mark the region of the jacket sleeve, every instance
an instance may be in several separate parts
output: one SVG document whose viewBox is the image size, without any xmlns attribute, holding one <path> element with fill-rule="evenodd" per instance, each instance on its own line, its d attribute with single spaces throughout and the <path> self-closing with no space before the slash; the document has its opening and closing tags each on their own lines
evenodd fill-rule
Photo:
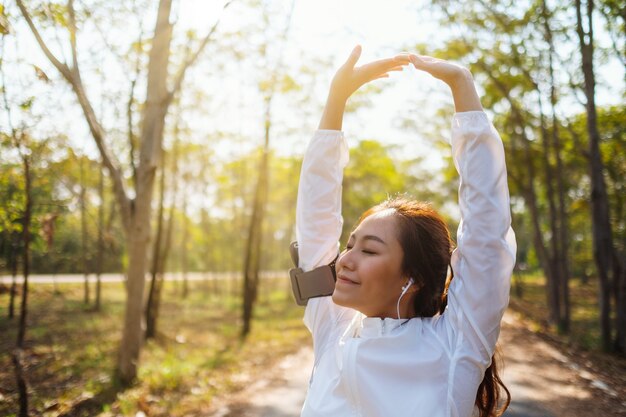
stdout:
<svg viewBox="0 0 626 417">
<path fill-rule="evenodd" d="M 448 314 L 453 327 L 462 333 L 480 353 L 482 358 L 487 364 L 493 354 L 499 334 L 501 320 L 509 300 L 510 278 L 515 263 L 516 247 L 515 236 L 511 226 L 510 202 L 503 145 L 501 139 L 484 112 L 473 111 L 456 114 L 453 119 L 451 144 L 454 163 L 460 176 L 459 199 L 461 218 L 457 233 L 457 247 L 452 255 L 451 264 L 454 274 L 448 293 Z"/>
<path fill-rule="evenodd" d="M 296 237 L 299 248 L 299 266 L 305 271 L 330 263 L 337 256 L 343 221 L 341 213 L 341 203 L 343 171 L 349 160 L 348 148 L 342 132 L 331 130 L 317 130 L 311 139 L 304 156 L 299 183 L 296 212 Z M 330 336 L 333 329 L 338 322 L 351 319 L 354 310 L 336 306 L 330 296 L 309 299 L 304 316 L 304 323 L 313 335 L 316 355 Z"/>
</svg>

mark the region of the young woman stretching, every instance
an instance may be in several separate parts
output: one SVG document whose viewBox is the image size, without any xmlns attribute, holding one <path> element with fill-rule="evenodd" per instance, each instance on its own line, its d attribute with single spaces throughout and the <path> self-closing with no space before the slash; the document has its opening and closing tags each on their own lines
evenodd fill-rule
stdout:
<svg viewBox="0 0 626 417">
<path fill-rule="evenodd" d="M 299 187 L 297 209 L 297 239 L 299 246 L 299 266 L 305 271 L 330 263 L 337 257 L 339 237 L 342 229 L 341 196 L 343 169 L 348 161 L 348 149 L 341 129 L 345 102 L 361 85 L 411 64 L 443 81 L 451 88 L 456 110 L 452 123 L 452 155 L 460 176 L 459 201 L 462 217 L 457 234 L 457 248 L 453 250 L 449 232 L 442 218 L 426 204 L 407 200 L 387 200 L 364 213 L 336 262 L 336 286 L 332 296 L 309 299 L 303 321 L 313 335 L 315 364 L 301 416 L 338 417 L 470 417 L 474 411 L 481 416 L 498 416 L 499 387 L 505 389 L 504 408 L 511 397 L 497 375 L 493 357 L 502 317 L 508 302 L 510 276 L 515 262 L 516 245 L 510 215 L 505 161 L 502 142 L 483 111 L 469 71 L 455 64 L 429 57 L 406 54 L 356 67 L 361 51 L 358 45 L 333 79 L 322 119 L 305 153 Z"/>
</svg>

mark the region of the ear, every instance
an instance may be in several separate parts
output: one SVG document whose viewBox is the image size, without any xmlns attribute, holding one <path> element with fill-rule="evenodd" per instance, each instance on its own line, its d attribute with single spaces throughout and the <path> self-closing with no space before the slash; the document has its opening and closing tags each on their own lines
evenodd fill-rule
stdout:
<svg viewBox="0 0 626 417">
<path fill-rule="evenodd" d="M 408 294 L 417 293 L 422 287 L 422 285 L 417 283 L 415 279 L 411 277 L 409 277 L 405 285 L 409 285 L 409 287 L 406 293 Z"/>
</svg>

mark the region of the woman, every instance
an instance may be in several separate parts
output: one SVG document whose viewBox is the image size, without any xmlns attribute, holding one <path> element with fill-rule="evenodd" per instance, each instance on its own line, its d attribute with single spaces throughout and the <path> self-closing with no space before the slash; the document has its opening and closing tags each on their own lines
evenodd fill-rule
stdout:
<svg viewBox="0 0 626 417">
<path fill-rule="evenodd" d="M 456 110 L 452 125 L 452 153 L 460 177 L 459 200 L 462 218 L 457 235 L 457 249 L 453 252 L 449 233 L 442 219 L 425 204 L 401 200 L 388 201 L 365 212 L 336 261 L 337 285 L 332 296 L 309 299 L 303 320 L 313 336 L 315 363 L 302 416 L 434 417 L 471 416 L 475 410 L 480 416 L 498 416 L 499 385 L 505 389 L 498 377 L 493 358 L 503 313 L 508 303 L 509 283 L 515 260 L 516 244 L 510 221 L 509 199 L 502 142 L 483 111 L 469 71 L 455 64 L 428 57 L 406 54 L 355 67 L 362 51 L 358 45 L 333 79 L 321 122 L 308 147 L 303 162 L 297 205 L 297 238 L 299 246 L 299 266 L 305 271 L 330 263 L 336 258 L 342 225 L 341 208 L 341 189 L 343 170 L 348 161 L 348 149 L 341 130 L 344 107 L 349 97 L 364 84 L 411 64 L 443 81 L 451 88 Z M 448 265 L 453 273 L 446 284 Z M 506 390 L 505 408 L 511 397 Z"/>
</svg>

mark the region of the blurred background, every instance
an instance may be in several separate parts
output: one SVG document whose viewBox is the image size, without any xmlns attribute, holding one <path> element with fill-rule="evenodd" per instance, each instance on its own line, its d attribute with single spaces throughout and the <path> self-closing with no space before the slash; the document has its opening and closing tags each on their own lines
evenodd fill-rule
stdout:
<svg viewBox="0 0 626 417">
<path fill-rule="evenodd" d="M 301 158 L 321 115 L 331 78 L 356 44 L 363 45 L 362 63 L 406 51 L 453 60 L 471 69 L 485 109 L 504 141 L 518 254 L 504 339 L 530 353 L 519 375 L 535 375 L 520 392 L 517 415 L 579 415 L 566 407 L 609 415 L 626 415 L 626 158 L 626 4 L 616 0 L 536 1 L 280 0 L 42 1 L 8 0 L 0 8 L 0 415 L 139 416 L 250 415 L 250 392 L 259 380 L 288 381 L 288 376 L 276 376 L 276 368 L 310 370 L 309 358 L 283 363 L 311 343 L 289 285 L 289 243 L 295 239 L 295 205 Z M 457 178 L 447 143 L 454 108 L 446 85 L 409 67 L 366 86 L 350 99 L 343 128 L 352 151 L 343 189 L 344 237 L 364 210 L 390 196 L 401 194 L 430 202 L 444 215 L 453 231 L 458 227 Z M 545 367 L 532 358 L 545 353 L 563 379 L 563 389 L 543 401 L 529 391 Z"/>
</svg>

